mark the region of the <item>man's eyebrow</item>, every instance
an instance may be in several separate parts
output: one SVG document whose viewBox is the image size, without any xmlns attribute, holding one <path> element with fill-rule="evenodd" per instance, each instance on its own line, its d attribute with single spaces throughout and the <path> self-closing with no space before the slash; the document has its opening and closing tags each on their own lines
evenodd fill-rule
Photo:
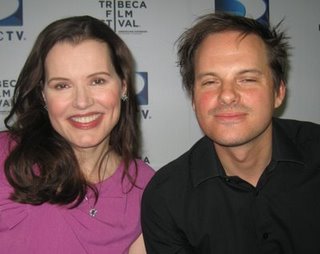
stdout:
<svg viewBox="0 0 320 254">
<path fill-rule="evenodd" d="M 197 74 L 195 77 L 197 78 L 201 78 L 207 76 L 218 76 L 215 72 L 209 71 L 210 72 L 205 72 Z"/>
<path fill-rule="evenodd" d="M 238 75 L 239 74 L 254 73 L 255 74 L 262 75 L 262 71 L 261 71 L 258 69 L 246 69 L 239 71 Z"/>
</svg>

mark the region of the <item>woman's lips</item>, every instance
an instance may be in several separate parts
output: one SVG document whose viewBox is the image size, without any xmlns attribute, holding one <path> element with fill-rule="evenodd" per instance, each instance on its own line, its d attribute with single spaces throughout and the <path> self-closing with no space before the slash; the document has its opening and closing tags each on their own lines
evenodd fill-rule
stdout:
<svg viewBox="0 0 320 254">
<path fill-rule="evenodd" d="M 96 127 L 102 120 L 102 116 L 104 116 L 100 113 L 93 113 L 95 114 L 78 115 L 70 117 L 69 120 L 70 124 L 76 128 L 83 129 L 88 129 Z"/>
</svg>

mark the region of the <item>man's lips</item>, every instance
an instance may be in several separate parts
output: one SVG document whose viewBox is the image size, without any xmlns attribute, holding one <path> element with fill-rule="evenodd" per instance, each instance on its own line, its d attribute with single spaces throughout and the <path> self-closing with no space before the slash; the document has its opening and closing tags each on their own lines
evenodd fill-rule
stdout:
<svg viewBox="0 0 320 254">
<path fill-rule="evenodd" d="M 215 117 L 228 118 L 241 117 L 247 114 L 243 112 L 225 112 L 223 113 L 219 113 L 215 114 Z"/>
<path fill-rule="evenodd" d="M 238 122 L 242 120 L 247 116 L 247 112 L 222 112 L 214 114 L 214 116 L 218 121 L 226 123 L 234 123 Z"/>
</svg>

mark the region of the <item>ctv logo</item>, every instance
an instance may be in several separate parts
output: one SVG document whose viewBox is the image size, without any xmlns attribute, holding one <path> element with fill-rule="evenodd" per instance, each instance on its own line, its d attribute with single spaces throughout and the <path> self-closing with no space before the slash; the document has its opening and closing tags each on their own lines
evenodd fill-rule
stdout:
<svg viewBox="0 0 320 254">
<path fill-rule="evenodd" d="M 249 17 L 257 20 L 262 23 L 267 24 L 269 24 L 269 0 L 215 0 L 215 10 L 225 12 L 231 13 L 236 15 Z"/>
<path fill-rule="evenodd" d="M 141 115 L 141 118 L 145 120 L 150 119 L 152 118 L 149 109 L 145 107 L 144 106 L 148 105 L 149 101 L 148 100 L 148 73 L 146 72 L 136 72 L 136 94 L 137 102 L 139 106 L 139 110 L 138 110 Z"/>
<path fill-rule="evenodd" d="M 0 17 L 0 26 L 22 26 L 23 24 L 23 20 L 22 1 L 24 0 L 1 0 Z"/>
<path fill-rule="evenodd" d="M 146 72 L 136 72 L 136 92 L 137 100 L 139 105 L 148 105 L 148 73 Z"/>
</svg>

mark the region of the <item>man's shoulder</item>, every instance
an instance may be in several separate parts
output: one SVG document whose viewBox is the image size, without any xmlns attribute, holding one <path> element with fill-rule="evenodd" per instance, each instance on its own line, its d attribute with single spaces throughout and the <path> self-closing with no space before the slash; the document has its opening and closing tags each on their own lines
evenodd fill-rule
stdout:
<svg viewBox="0 0 320 254">
<path fill-rule="evenodd" d="M 187 177 L 189 166 L 188 160 L 189 162 L 190 149 L 183 154 L 165 165 L 158 170 L 156 172 L 152 180 L 158 183 L 158 184 L 171 181 L 176 183 L 176 179 L 181 179 Z"/>
<path fill-rule="evenodd" d="M 310 142 L 311 141 L 317 143 L 320 139 L 320 125 L 316 123 L 311 122 L 303 121 L 288 119 L 274 119 L 275 121 L 274 120 L 275 125 L 279 127 L 283 130 L 284 130 L 290 139 L 294 141 L 294 143 L 298 144 L 302 144 L 306 142 Z M 320 146 L 320 141 L 319 144 Z"/>
<path fill-rule="evenodd" d="M 283 135 L 289 138 L 289 144 L 297 151 L 298 151 L 303 161 L 314 169 L 314 165 L 319 165 L 315 167 L 319 167 L 320 163 L 320 158 L 319 154 L 320 148 L 320 125 L 315 123 L 303 121 L 283 119 L 276 119 L 274 123 L 277 129 L 279 130 L 278 135 Z"/>
<path fill-rule="evenodd" d="M 204 141 L 205 137 L 204 137 L 199 140 L 187 151 L 175 159 L 165 165 L 158 170 L 156 172 L 150 183 L 154 187 L 159 188 L 163 188 L 165 189 L 173 186 L 177 187 L 186 183 L 189 181 L 190 173 L 190 165 L 194 151 L 199 149 Z"/>
</svg>

